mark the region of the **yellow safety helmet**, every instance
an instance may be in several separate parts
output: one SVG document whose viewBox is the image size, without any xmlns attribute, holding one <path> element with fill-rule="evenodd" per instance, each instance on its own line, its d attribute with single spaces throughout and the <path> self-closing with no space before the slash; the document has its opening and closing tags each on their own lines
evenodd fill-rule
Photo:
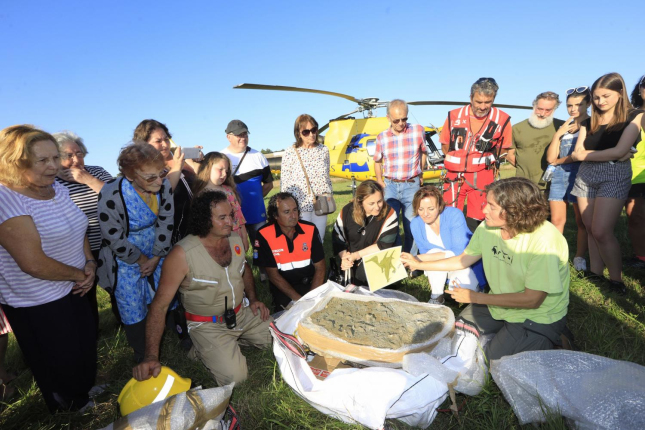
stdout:
<svg viewBox="0 0 645 430">
<path fill-rule="evenodd" d="M 129 380 L 119 395 L 118 400 L 122 417 L 141 408 L 175 395 L 189 390 L 191 385 L 191 379 L 183 378 L 166 366 L 162 366 L 160 374 L 145 381 L 139 381 L 133 378 Z"/>
</svg>

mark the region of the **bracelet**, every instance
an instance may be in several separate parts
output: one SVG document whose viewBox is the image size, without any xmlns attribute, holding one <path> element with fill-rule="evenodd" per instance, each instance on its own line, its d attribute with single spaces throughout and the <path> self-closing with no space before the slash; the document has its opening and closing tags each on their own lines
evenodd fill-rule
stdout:
<svg viewBox="0 0 645 430">
<path fill-rule="evenodd" d="M 87 264 L 91 262 L 97 265 L 98 265 L 96 261 L 97 260 L 89 259 L 91 260 L 86 260 L 86 263 L 84 264 Z"/>
</svg>

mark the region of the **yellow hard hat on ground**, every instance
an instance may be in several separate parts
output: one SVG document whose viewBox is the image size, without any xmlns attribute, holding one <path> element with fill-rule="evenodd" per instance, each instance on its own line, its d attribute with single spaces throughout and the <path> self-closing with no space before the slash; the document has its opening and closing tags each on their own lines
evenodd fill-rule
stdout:
<svg viewBox="0 0 645 430">
<path fill-rule="evenodd" d="M 130 379 L 121 392 L 118 398 L 118 402 L 120 406 L 120 413 L 124 416 L 141 408 L 175 395 L 189 390 L 191 385 L 191 379 L 183 378 L 166 366 L 162 366 L 160 374 L 145 381 L 138 381 L 134 378 Z"/>
</svg>

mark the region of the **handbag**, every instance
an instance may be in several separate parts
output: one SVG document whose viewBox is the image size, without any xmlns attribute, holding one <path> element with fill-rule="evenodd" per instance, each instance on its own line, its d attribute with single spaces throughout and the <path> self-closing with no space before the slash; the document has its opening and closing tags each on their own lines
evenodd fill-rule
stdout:
<svg viewBox="0 0 645 430">
<path fill-rule="evenodd" d="M 307 184 L 310 195 L 314 195 L 314 211 L 317 216 L 332 214 L 336 211 L 336 203 L 333 197 L 333 193 L 323 193 L 315 195 L 312 190 L 308 176 L 303 163 L 300 156 L 298 151 L 296 147 L 295 151 L 306 179 Z"/>
</svg>

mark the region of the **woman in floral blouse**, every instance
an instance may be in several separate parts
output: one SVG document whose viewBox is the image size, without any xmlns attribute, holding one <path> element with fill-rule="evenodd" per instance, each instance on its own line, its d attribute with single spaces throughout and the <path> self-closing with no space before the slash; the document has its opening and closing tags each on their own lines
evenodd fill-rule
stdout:
<svg viewBox="0 0 645 430">
<path fill-rule="evenodd" d="M 317 216 L 314 211 L 315 194 L 332 193 L 332 186 L 330 176 L 330 157 L 328 147 L 317 142 L 318 132 L 318 124 L 314 118 L 307 114 L 302 114 L 296 119 L 294 127 L 295 144 L 287 149 L 283 157 L 281 169 L 281 191 L 290 193 L 297 199 L 301 212 L 301 219 L 312 222 L 317 226 L 323 242 L 327 224 L 327 215 Z M 311 187 L 310 191 L 307 182 L 307 177 Z M 304 166 L 304 170 L 299 160 L 298 155 Z"/>
</svg>

